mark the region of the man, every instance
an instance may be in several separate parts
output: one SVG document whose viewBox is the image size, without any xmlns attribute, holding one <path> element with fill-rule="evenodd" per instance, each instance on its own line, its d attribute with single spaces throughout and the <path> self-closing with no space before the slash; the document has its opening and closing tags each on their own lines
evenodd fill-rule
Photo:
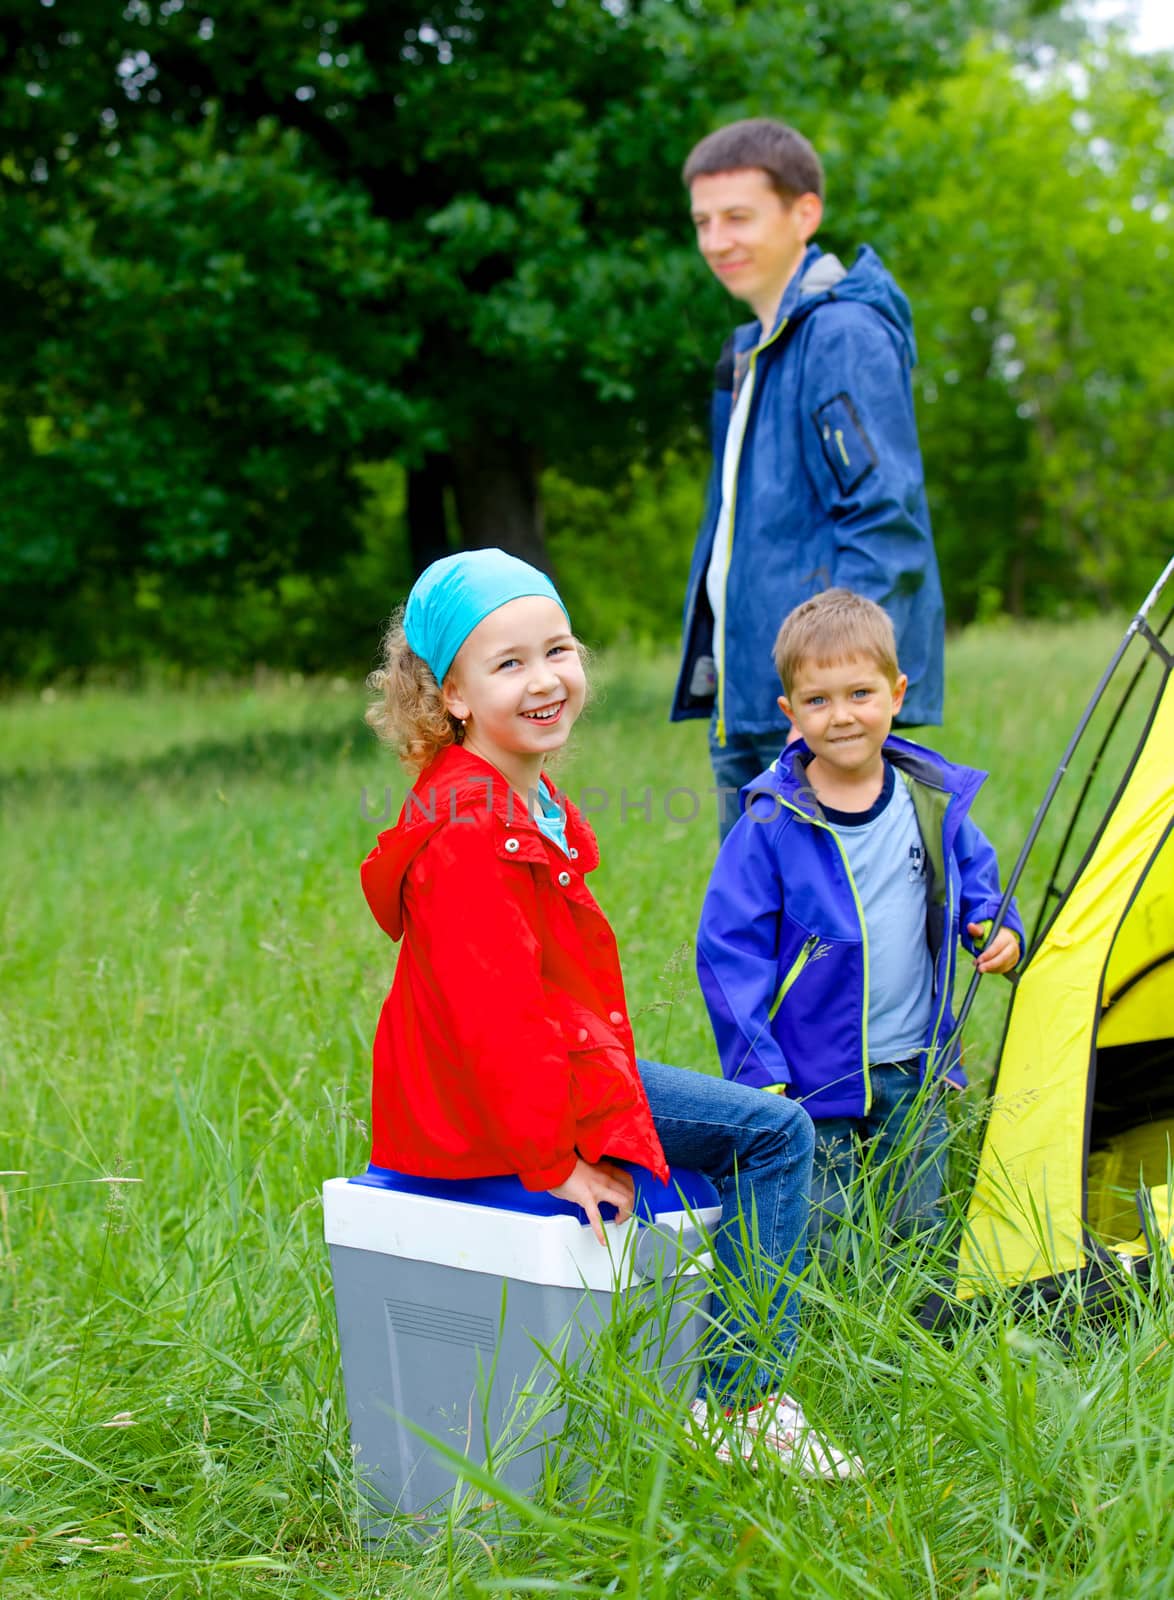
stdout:
<svg viewBox="0 0 1174 1600">
<path fill-rule="evenodd" d="M 758 319 L 737 329 L 721 354 L 712 411 L 714 464 L 707 507 L 694 552 L 685 607 L 683 659 L 671 719 L 711 716 L 711 752 L 723 839 L 739 815 L 737 791 L 773 762 L 789 730 L 779 710 L 771 653 L 780 618 L 809 596 L 833 586 L 849 588 L 881 604 L 891 617 L 909 684 L 901 726 L 941 722 L 944 612 L 914 417 L 910 374 L 915 352 L 909 303 L 872 248 L 862 246 L 850 270 L 811 242 L 822 220 L 823 172 L 815 150 L 797 131 L 771 119 L 752 119 L 722 127 L 695 146 L 683 170 L 700 252 L 719 281 Z"/>
</svg>

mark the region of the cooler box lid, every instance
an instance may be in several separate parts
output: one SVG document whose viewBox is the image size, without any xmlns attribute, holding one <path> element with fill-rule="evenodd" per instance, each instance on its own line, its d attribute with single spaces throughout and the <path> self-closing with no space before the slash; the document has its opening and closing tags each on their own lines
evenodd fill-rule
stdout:
<svg viewBox="0 0 1174 1600">
<path fill-rule="evenodd" d="M 716 1190 L 701 1174 L 674 1167 L 667 1185 L 635 1166 L 636 1212 L 623 1226 L 606 1220 L 607 1249 L 599 1247 L 581 1208 L 544 1192 L 526 1192 L 517 1176 L 464 1180 L 423 1179 L 372 1166 L 360 1177 L 328 1179 L 323 1188 L 326 1243 L 557 1287 L 584 1288 L 612 1292 L 631 1283 L 680 1272 L 693 1272 L 709 1264 L 706 1236 L 720 1222 L 721 1208 Z M 614 1218 L 614 1208 L 601 1207 L 603 1214 Z"/>
</svg>

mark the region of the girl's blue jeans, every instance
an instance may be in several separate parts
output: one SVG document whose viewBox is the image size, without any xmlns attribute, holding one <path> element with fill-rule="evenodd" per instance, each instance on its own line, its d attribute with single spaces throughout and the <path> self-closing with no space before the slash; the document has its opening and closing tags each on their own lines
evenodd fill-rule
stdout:
<svg viewBox="0 0 1174 1600">
<path fill-rule="evenodd" d="M 797 1334 L 800 1296 L 796 1281 L 804 1268 L 814 1137 L 811 1119 L 797 1102 L 702 1073 L 639 1060 L 638 1065 L 667 1162 L 699 1170 L 717 1187 L 723 1206 L 722 1222 L 714 1239 L 714 1253 L 723 1270 L 748 1288 L 729 1303 L 718 1291 L 712 1308 L 721 1332 L 706 1363 L 702 1387 L 719 1403 L 748 1405 L 779 1388 L 779 1369 L 793 1353 Z M 763 1352 L 760 1337 L 748 1328 L 748 1312 L 755 1306 L 775 1331 L 773 1352 Z"/>
</svg>

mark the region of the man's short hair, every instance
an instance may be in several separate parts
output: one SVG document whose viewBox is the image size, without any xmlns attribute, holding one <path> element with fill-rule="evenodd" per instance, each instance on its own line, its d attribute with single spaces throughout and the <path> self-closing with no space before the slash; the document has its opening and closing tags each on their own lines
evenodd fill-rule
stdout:
<svg viewBox="0 0 1174 1600">
<path fill-rule="evenodd" d="M 803 602 L 789 613 L 779 630 L 774 649 L 774 661 L 785 692 L 788 696 L 799 671 L 807 661 L 827 666 L 857 655 L 871 658 L 889 681 L 895 685 L 899 671 L 895 633 L 889 616 L 878 604 L 845 588 L 830 588 Z"/>
<path fill-rule="evenodd" d="M 753 168 L 764 171 L 773 187 L 784 200 L 790 201 L 805 193 L 813 193 L 823 199 L 824 177 L 820 160 L 809 141 L 788 125 L 770 118 L 755 118 L 734 122 L 711 133 L 693 148 L 682 169 L 682 178 L 686 189 L 700 176 Z"/>
</svg>

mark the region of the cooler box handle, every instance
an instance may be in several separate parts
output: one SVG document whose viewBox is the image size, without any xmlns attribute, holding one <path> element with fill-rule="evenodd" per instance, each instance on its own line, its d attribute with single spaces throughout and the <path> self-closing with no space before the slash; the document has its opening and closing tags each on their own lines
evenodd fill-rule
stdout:
<svg viewBox="0 0 1174 1600">
<path fill-rule="evenodd" d="M 674 1275 L 678 1271 L 681 1257 L 700 1256 L 709 1252 L 709 1239 L 693 1221 L 687 1219 L 679 1229 L 667 1229 L 647 1222 L 639 1228 L 632 1254 L 633 1268 L 636 1274 L 647 1280 L 654 1280 Z"/>
</svg>

